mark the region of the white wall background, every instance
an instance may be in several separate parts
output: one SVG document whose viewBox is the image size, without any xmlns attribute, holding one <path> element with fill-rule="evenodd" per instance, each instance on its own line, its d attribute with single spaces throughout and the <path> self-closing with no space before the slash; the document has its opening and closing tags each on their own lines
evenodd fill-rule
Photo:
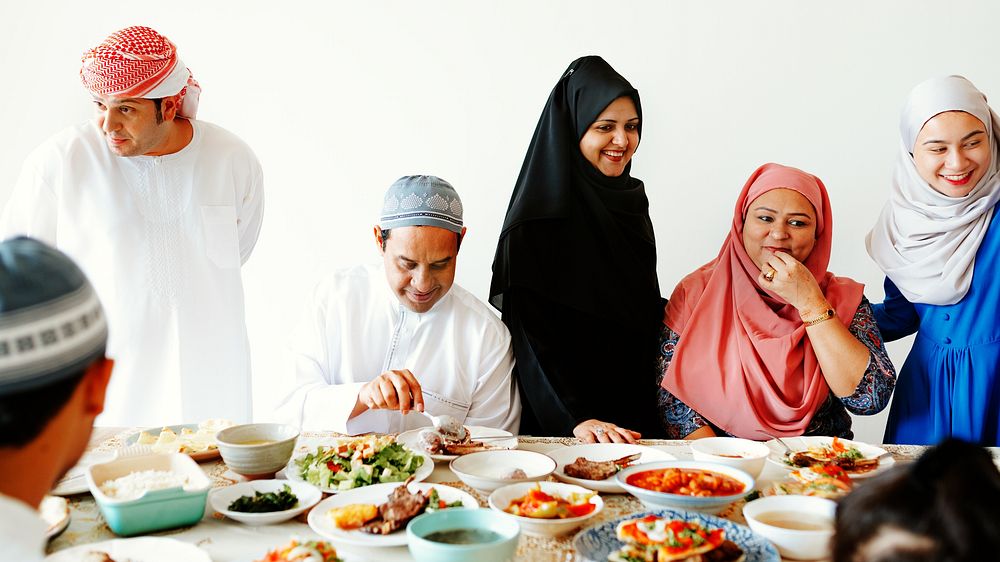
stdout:
<svg viewBox="0 0 1000 562">
<path fill-rule="evenodd" d="M 882 276 L 865 252 L 863 239 L 885 199 L 896 145 L 898 109 L 910 87 L 930 76 L 957 73 L 969 77 L 981 90 L 1000 99 L 1000 69 L 997 65 L 999 5 L 996 1 L 842 0 L 836 2 L 717 0 L 615 2 L 579 0 L 257 2 L 250 0 L 55 2 L 5 2 L 0 10 L 0 96 L 0 204 L 5 204 L 24 157 L 36 145 L 62 127 L 89 118 L 92 106 L 77 77 L 80 53 L 120 27 L 137 24 L 152 26 L 173 40 L 204 89 L 199 117 L 223 125 L 249 142 L 264 165 L 267 199 L 264 226 L 254 255 L 244 268 L 248 322 L 254 362 L 256 417 L 268 418 L 280 378 L 289 375 L 282 359 L 283 339 L 300 314 L 311 286 L 329 269 L 378 259 L 371 233 L 384 189 L 401 174 L 429 173 L 449 179 L 463 196 L 469 233 L 462 249 L 457 282 L 485 299 L 495 245 L 511 190 L 546 96 L 569 62 L 584 54 L 600 54 L 642 92 L 645 134 L 631 170 L 646 183 L 658 242 L 660 287 L 666 296 L 682 276 L 713 257 L 726 233 L 736 195 L 753 169 L 770 160 L 797 166 L 820 176 L 829 188 L 836 217 L 832 271 L 866 282 L 869 299 L 882 299 Z M 885 414 L 856 423 L 859 438 L 880 442 Z M 911 344 L 906 341 L 889 345 L 898 368 Z"/>
</svg>

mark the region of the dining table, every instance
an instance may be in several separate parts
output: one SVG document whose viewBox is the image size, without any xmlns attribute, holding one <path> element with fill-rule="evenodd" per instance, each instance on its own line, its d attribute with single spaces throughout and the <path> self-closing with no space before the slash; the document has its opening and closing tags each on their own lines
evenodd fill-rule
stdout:
<svg viewBox="0 0 1000 562">
<path fill-rule="evenodd" d="M 205 551 L 213 562 L 252 562 L 263 558 L 268 551 L 286 544 L 293 538 L 305 540 L 327 540 L 308 527 L 305 513 L 289 521 L 273 525 L 251 526 L 231 520 L 216 512 L 208 504 L 204 517 L 196 525 L 151 533 L 147 536 L 167 537 L 192 544 Z M 105 522 L 93 497 L 85 492 L 69 496 L 70 520 L 68 528 L 48 543 L 48 554 L 68 548 L 117 538 Z M 551 539 L 521 534 L 515 560 L 531 562 L 570 561 L 578 559 L 573 546 L 574 533 Z M 117 428 L 99 427 L 94 430 L 84 459 L 106 458 L 126 445 L 126 440 L 142 428 Z M 333 542 L 344 562 L 380 561 L 413 561 L 406 547 L 359 548 Z M 626 494 L 602 494 L 604 509 L 584 526 L 591 526 L 648 510 L 633 496 Z M 466 485 L 451 471 L 447 462 L 438 462 L 426 481 L 459 488 L 473 495 L 483 508 L 488 508 L 488 495 Z M 560 448 L 581 444 L 576 438 L 525 436 L 517 436 L 519 449 L 548 453 Z M 211 478 L 213 489 L 228 486 L 247 480 L 228 469 L 221 458 L 200 462 L 200 468 Z M 317 445 L 330 444 L 346 436 L 331 432 L 301 432 L 296 445 L 296 454 L 314 449 Z M 680 459 L 691 459 L 690 442 L 679 440 L 640 440 L 639 444 L 662 450 Z M 880 445 L 899 463 L 913 461 L 924 451 L 926 447 L 907 445 Z M 775 481 L 786 477 L 788 471 L 769 462 L 757 480 L 757 489 L 762 490 Z M 742 507 L 746 500 L 741 500 L 725 509 L 719 516 L 745 526 Z M 283 472 L 279 472 L 276 478 L 283 478 Z"/>
</svg>

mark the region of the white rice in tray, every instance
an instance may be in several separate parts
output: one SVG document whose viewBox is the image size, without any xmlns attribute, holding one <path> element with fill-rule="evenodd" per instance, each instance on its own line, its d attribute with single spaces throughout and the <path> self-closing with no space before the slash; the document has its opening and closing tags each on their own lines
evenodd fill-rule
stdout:
<svg viewBox="0 0 1000 562">
<path fill-rule="evenodd" d="M 108 480 L 100 485 L 100 490 L 106 495 L 115 499 L 134 499 L 140 497 L 145 491 L 187 486 L 190 477 L 169 471 L 147 470 L 131 473 L 113 480 Z"/>
</svg>

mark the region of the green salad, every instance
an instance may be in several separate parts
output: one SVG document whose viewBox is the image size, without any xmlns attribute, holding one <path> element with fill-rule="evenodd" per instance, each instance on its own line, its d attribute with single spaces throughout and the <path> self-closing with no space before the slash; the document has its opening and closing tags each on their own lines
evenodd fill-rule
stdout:
<svg viewBox="0 0 1000 562">
<path fill-rule="evenodd" d="M 424 457 L 395 442 L 393 438 L 384 436 L 359 438 L 345 441 L 333 446 L 319 446 L 314 453 L 310 453 L 295 461 L 299 474 L 305 481 L 322 488 L 342 491 L 378 483 L 403 482 L 417 471 L 424 462 Z"/>
</svg>

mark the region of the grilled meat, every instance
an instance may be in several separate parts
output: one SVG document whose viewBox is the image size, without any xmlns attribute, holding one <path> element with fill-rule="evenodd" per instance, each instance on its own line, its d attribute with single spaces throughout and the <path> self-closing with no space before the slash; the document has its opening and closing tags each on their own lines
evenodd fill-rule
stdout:
<svg viewBox="0 0 1000 562">
<path fill-rule="evenodd" d="M 379 506 L 379 516 L 360 529 L 371 534 L 387 534 L 404 527 L 409 520 L 422 513 L 428 504 L 428 497 L 421 492 L 411 493 L 404 484 L 393 490 L 387 501 Z"/>
<path fill-rule="evenodd" d="M 640 455 L 634 454 L 614 460 L 606 461 L 591 461 L 583 457 L 577 458 L 574 462 L 564 466 L 563 470 L 566 475 L 571 477 L 592 480 L 604 480 L 611 477 L 630 462 L 637 460 Z"/>
</svg>

